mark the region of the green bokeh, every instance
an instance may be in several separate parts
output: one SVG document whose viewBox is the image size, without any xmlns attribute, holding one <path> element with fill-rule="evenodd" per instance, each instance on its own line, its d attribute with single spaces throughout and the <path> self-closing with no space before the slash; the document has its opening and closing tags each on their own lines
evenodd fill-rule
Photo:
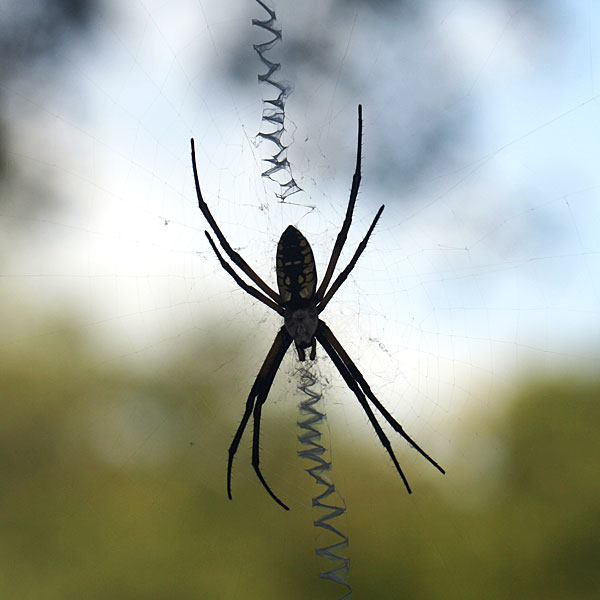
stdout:
<svg viewBox="0 0 600 600">
<path fill-rule="evenodd" d="M 312 484 L 296 455 L 295 407 L 280 424 L 273 415 L 292 394 L 286 378 L 280 376 L 279 401 L 266 417 L 263 441 L 264 469 L 278 493 L 293 509 L 287 514 L 271 501 L 253 477 L 246 443 L 235 462 L 233 503 L 226 499 L 224 487 L 226 451 L 245 399 L 239 396 L 240 381 L 218 366 L 231 359 L 236 345 L 211 343 L 187 350 L 159 367 L 140 372 L 90 351 L 67 326 L 61 333 L 2 350 L 0 445 L 0 597 L 39 600 L 79 598 L 101 599 L 336 598 L 342 590 L 316 577 L 320 564 L 314 555 L 315 537 L 310 499 Z M 600 596 L 599 575 L 600 484 L 598 474 L 600 403 L 600 383 L 574 377 L 530 382 L 515 391 L 501 415 L 472 417 L 464 431 L 451 434 L 456 449 L 466 440 L 465 451 L 447 465 L 448 477 L 418 477 L 429 466 L 401 447 L 401 460 L 407 461 L 415 494 L 406 495 L 384 452 L 373 443 L 362 449 L 360 435 L 336 448 L 336 466 L 350 508 L 342 523 L 350 537 L 351 579 L 357 598 L 596 598 Z M 467 472 L 472 432 L 497 455 L 486 470 Z"/>
</svg>

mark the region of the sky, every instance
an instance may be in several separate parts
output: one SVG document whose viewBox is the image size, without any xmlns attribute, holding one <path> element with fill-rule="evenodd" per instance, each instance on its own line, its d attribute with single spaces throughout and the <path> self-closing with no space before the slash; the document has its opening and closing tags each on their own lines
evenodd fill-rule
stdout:
<svg viewBox="0 0 600 600">
<path fill-rule="evenodd" d="M 428 2 L 412 17 L 378 4 L 283 3 L 277 8 L 284 39 L 273 51 L 292 90 L 286 102 L 288 157 L 303 192 L 278 202 L 276 187 L 259 176 L 270 148 L 255 137 L 261 126 L 262 99 L 271 92 L 255 78 L 264 69 L 250 45 L 262 38 L 250 21 L 265 14 L 253 2 L 105 2 L 93 29 L 61 50 L 61 68 L 49 83 L 41 66 L 36 79 L 15 78 L 4 88 L 10 120 L 10 156 L 47 194 L 31 214 L 7 206 L 3 219 L 10 245 L 4 255 L 2 293 L 20 306 L 19 317 L 8 323 L 7 344 L 18 343 L 34 332 L 52 334 L 47 317 L 68 307 L 76 314 L 81 331 L 116 358 L 152 365 L 189 335 L 209 340 L 212 325 L 255 349 L 249 371 L 257 369 L 279 325 L 279 318 L 244 294 L 220 268 L 203 234 L 207 226 L 195 203 L 188 138 L 196 139 L 200 180 L 206 200 L 229 240 L 268 282 L 274 286 L 274 252 L 280 234 L 290 222 L 300 228 L 312 243 L 321 273 L 345 212 L 356 152 L 357 104 L 364 107 L 363 181 L 347 246 L 340 265 L 348 261 L 381 203 L 387 206 L 364 256 L 323 316 L 376 387 L 398 397 L 397 406 L 417 421 L 456 418 L 465 402 L 483 406 L 514 378 L 530 371 L 595 367 L 598 358 L 599 254 L 599 146 L 600 8 L 594 2 Z"/>
</svg>

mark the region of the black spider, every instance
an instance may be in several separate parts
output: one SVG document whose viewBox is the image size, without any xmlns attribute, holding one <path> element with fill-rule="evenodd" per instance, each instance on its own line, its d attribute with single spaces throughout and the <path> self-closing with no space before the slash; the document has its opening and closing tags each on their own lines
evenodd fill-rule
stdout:
<svg viewBox="0 0 600 600">
<path fill-rule="evenodd" d="M 361 177 L 362 105 L 358 106 L 358 142 L 356 162 L 348 206 L 342 227 L 337 237 L 323 280 L 318 289 L 315 263 L 311 247 L 303 235 L 291 225 L 284 231 L 278 244 L 276 260 L 276 270 L 279 293 L 270 288 L 232 248 L 219 228 L 201 194 L 196 163 L 194 140 L 191 139 L 192 164 L 199 207 L 228 257 L 262 292 L 246 283 L 220 253 L 209 233 L 204 231 L 221 265 L 242 289 L 281 315 L 284 321 L 250 391 L 243 416 L 229 449 L 227 480 L 228 496 L 231 500 L 231 474 L 233 460 L 243 434 L 251 415 L 253 415 L 252 465 L 261 483 L 275 501 L 285 509 L 290 510 L 273 492 L 262 475 L 259 465 L 259 444 L 261 412 L 278 369 L 287 350 L 294 341 L 300 362 L 305 360 L 305 349 L 310 348 L 310 359 L 315 359 L 317 339 L 329 356 L 348 386 L 354 393 L 376 432 L 380 441 L 389 454 L 409 493 L 411 489 L 394 453 L 389 440 L 375 417 L 367 399 L 375 406 L 395 431 L 443 474 L 443 468 L 418 446 L 375 396 L 363 376 L 329 328 L 318 316 L 324 309 L 350 273 L 364 250 L 384 207 L 380 207 L 367 233 L 347 266 L 327 289 L 347 237 L 358 192 Z"/>
</svg>

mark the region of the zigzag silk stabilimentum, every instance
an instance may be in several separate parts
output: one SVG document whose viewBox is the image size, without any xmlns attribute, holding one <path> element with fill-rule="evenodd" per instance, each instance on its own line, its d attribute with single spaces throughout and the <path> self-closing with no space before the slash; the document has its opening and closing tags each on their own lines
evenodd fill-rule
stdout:
<svg viewBox="0 0 600 600">
<path fill-rule="evenodd" d="M 289 196 L 301 190 L 292 176 L 291 167 L 287 157 L 287 147 L 282 141 L 282 137 L 285 130 L 285 101 L 291 90 L 291 85 L 273 78 L 281 68 L 281 64 L 270 60 L 266 55 L 282 38 L 282 32 L 278 25 L 275 11 L 260 0 L 255 1 L 269 14 L 266 20 L 252 19 L 252 24 L 270 33 L 273 37 L 265 42 L 252 45 L 261 61 L 267 67 L 267 72 L 258 75 L 258 80 L 274 87 L 277 92 L 277 98 L 263 99 L 262 127 L 257 136 L 272 142 L 275 146 L 275 152 L 271 157 L 263 160 L 273 165 L 262 172 L 262 176 L 280 185 L 280 193 L 276 195 L 283 201 Z M 281 181 L 273 176 L 280 172 L 284 173 L 278 177 L 288 180 Z M 264 125 L 274 128 L 267 132 L 262 129 Z"/>
</svg>

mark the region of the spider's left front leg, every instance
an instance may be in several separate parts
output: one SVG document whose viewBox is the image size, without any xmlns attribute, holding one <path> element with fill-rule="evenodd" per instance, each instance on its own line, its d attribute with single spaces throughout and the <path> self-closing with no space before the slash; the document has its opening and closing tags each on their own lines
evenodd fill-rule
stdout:
<svg viewBox="0 0 600 600">
<path fill-rule="evenodd" d="M 382 428 L 378 422 L 363 392 L 346 364 L 334 346 L 331 339 L 333 335 L 323 321 L 319 320 L 316 336 L 319 342 L 331 359 L 348 386 L 352 390 L 366 414 L 380 441 L 392 460 L 408 492 L 411 493 L 411 488 L 395 455 L 390 442 Z"/>
<path fill-rule="evenodd" d="M 352 378 L 395 431 L 401 435 L 406 441 L 412 447 L 428 461 L 439 471 L 445 475 L 445 470 L 431 457 L 407 434 L 405 430 L 377 398 L 373 393 L 362 374 L 351 359 L 333 333 L 323 321 L 319 320 L 318 330 L 317 331 L 319 342 L 323 345 L 323 338 L 338 357 Z M 329 353 L 333 361 L 333 356 Z"/>
</svg>

